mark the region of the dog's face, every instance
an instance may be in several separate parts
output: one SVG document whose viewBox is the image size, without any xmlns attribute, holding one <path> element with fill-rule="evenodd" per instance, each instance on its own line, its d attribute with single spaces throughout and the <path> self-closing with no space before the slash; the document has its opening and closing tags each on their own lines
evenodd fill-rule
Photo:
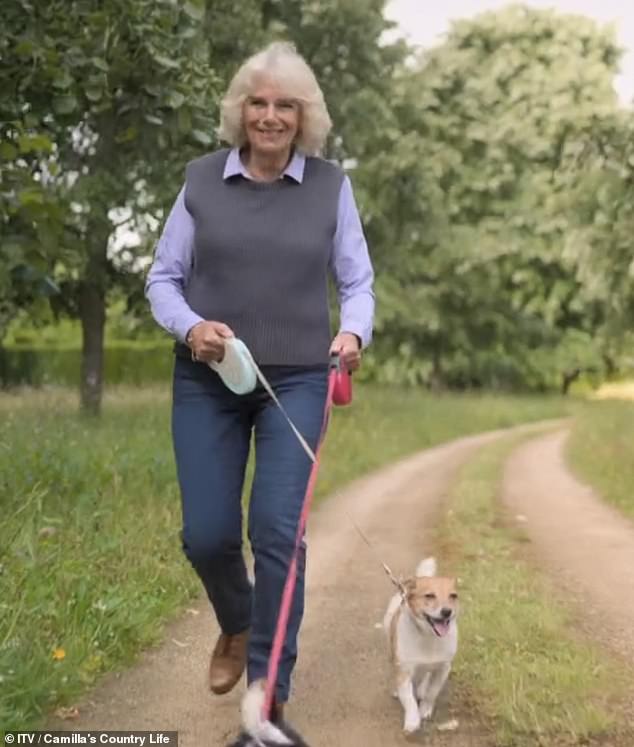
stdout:
<svg viewBox="0 0 634 747">
<path fill-rule="evenodd" d="M 404 585 L 406 592 L 405 600 L 410 611 L 418 623 L 426 623 L 438 637 L 443 637 L 448 633 L 451 623 L 457 616 L 459 604 L 455 578 L 435 577 L 417 577 L 406 581 Z"/>
</svg>

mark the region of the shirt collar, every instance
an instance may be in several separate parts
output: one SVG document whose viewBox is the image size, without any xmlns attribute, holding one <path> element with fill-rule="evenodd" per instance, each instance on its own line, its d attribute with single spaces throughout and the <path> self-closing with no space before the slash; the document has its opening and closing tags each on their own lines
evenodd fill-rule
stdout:
<svg viewBox="0 0 634 747">
<path fill-rule="evenodd" d="M 234 176 L 240 175 L 247 179 L 253 180 L 241 160 L 238 148 L 232 148 L 227 157 L 223 174 L 224 180 Z M 303 154 L 295 150 L 288 164 L 284 170 L 280 178 L 287 176 L 291 178 L 296 182 L 302 184 L 306 159 Z"/>
</svg>

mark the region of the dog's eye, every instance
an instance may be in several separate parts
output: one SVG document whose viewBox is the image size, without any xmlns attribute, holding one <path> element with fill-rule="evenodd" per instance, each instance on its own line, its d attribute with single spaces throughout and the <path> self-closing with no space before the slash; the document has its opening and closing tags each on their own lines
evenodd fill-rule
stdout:
<svg viewBox="0 0 634 747">
<path fill-rule="evenodd" d="M 424 594 L 425 599 L 429 600 L 433 600 L 436 599 L 436 594 L 431 592 L 429 592 Z"/>
<path fill-rule="evenodd" d="M 454 601 L 458 599 L 458 594 L 454 592 L 449 594 L 449 598 Z"/>
</svg>

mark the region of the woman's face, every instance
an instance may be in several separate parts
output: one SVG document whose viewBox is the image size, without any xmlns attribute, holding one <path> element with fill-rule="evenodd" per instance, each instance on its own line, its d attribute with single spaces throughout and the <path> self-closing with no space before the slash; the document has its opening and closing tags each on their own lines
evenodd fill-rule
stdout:
<svg viewBox="0 0 634 747">
<path fill-rule="evenodd" d="M 243 121 L 249 145 L 252 151 L 264 155 L 288 155 L 299 130 L 301 113 L 301 108 L 299 102 L 286 94 L 274 83 L 263 82 L 254 89 L 252 95 L 248 96 L 243 106 Z"/>
</svg>

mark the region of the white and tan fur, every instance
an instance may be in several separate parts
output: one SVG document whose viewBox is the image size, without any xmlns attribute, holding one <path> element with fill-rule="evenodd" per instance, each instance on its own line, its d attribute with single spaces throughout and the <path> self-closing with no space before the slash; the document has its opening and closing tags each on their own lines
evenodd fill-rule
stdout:
<svg viewBox="0 0 634 747">
<path fill-rule="evenodd" d="M 415 577 L 404 582 L 402 593 L 395 594 L 390 601 L 383 622 L 383 627 L 389 642 L 391 658 L 394 666 L 396 682 L 395 696 L 399 699 L 404 710 L 404 731 L 409 734 L 419 729 L 422 721 L 431 717 L 437 697 L 446 681 L 457 649 L 458 639 L 457 621 L 458 603 L 455 579 L 436 576 L 436 561 L 431 557 L 422 561 L 418 566 Z"/>
<path fill-rule="evenodd" d="M 270 744 L 279 745 L 293 745 L 292 741 L 275 725 L 262 717 L 265 695 L 265 683 L 262 679 L 253 683 L 247 690 L 243 698 L 241 705 L 242 722 L 245 730 L 253 739 L 253 744 L 258 745 Z"/>
</svg>

